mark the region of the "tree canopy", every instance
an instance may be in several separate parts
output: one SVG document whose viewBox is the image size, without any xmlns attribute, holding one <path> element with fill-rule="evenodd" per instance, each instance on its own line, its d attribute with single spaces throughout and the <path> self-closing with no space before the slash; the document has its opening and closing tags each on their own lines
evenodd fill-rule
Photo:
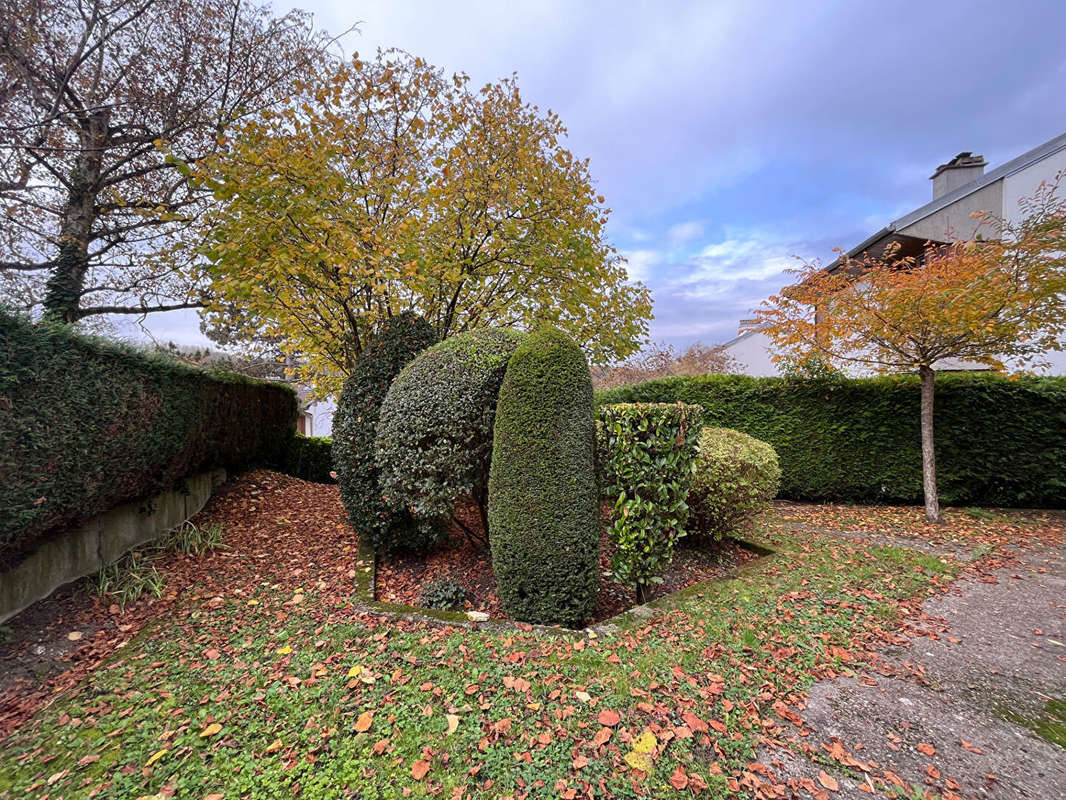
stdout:
<svg viewBox="0 0 1066 800">
<path fill-rule="evenodd" d="M 209 217 L 211 232 L 207 248 L 213 301 L 208 308 L 208 325 L 234 335 L 278 337 L 288 351 L 301 354 L 302 377 L 323 393 L 334 391 L 381 321 L 409 309 L 428 320 L 442 337 L 487 326 L 529 327 L 547 321 L 569 332 L 598 363 L 623 358 L 636 350 L 646 334 L 652 301 L 644 285 L 628 282 L 623 261 L 603 237 L 609 210 L 594 188 L 587 161 L 578 159 L 561 145 L 566 132 L 558 117 L 523 101 L 514 76 L 474 91 L 464 75 L 448 76 L 420 59 L 390 50 L 365 61 L 357 59 L 309 84 L 282 110 L 242 126 L 221 151 L 191 166 L 200 184 L 211 189 L 221 202 Z"/>
</svg>

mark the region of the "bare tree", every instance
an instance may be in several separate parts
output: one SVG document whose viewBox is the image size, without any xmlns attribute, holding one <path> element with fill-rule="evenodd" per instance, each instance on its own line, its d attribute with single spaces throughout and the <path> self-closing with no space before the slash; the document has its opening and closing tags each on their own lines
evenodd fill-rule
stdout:
<svg viewBox="0 0 1066 800">
<path fill-rule="evenodd" d="M 593 384 L 597 390 L 621 387 L 656 378 L 684 375 L 693 375 L 736 372 L 740 368 L 734 357 L 720 345 L 706 345 L 697 340 L 679 356 L 671 345 L 654 343 L 626 361 L 612 366 L 593 369 Z"/>
<path fill-rule="evenodd" d="M 239 0 L 0 0 L 0 206 L 5 220 L 0 231 L 0 290 L 8 303 L 26 307 L 43 306 L 45 314 L 68 323 L 100 314 L 137 314 L 202 306 L 202 293 L 196 268 L 197 220 L 208 198 L 191 187 L 178 164 L 195 162 L 218 149 L 230 124 L 264 112 L 291 95 L 327 55 L 331 40 L 314 30 L 310 15 L 299 10 L 275 19 L 268 8 Z"/>
</svg>

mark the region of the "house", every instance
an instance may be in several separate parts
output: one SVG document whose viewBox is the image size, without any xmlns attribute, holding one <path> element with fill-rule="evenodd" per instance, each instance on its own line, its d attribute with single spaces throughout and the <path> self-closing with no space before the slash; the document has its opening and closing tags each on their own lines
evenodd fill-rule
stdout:
<svg viewBox="0 0 1066 800">
<path fill-rule="evenodd" d="M 987 164 L 983 156 L 963 151 L 947 162 L 938 166 L 932 175 L 932 200 L 885 226 L 826 267 L 830 271 L 838 269 L 845 260 L 858 258 L 865 254 L 879 258 L 891 244 L 899 245 L 899 257 L 920 257 L 928 243 L 937 244 L 964 239 L 974 234 L 978 223 L 971 214 L 983 211 L 1010 222 L 1017 222 L 1023 216 L 1019 201 L 1033 195 L 1041 183 L 1054 181 L 1057 175 L 1066 171 L 1066 132 L 986 173 Z M 770 358 L 771 346 L 769 338 L 755 327 L 745 327 L 742 320 L 740 335 L 723 346 L 741 364 L 741 372 L 752 375 L 778 374 Z M 1043 374 L 1066 375 L 1066 351 L 1047 353 L 1048 366 L 1037 370 Z M 970 364 L 944 364 L 941 369 L 970 369 Z"/>
</svg>

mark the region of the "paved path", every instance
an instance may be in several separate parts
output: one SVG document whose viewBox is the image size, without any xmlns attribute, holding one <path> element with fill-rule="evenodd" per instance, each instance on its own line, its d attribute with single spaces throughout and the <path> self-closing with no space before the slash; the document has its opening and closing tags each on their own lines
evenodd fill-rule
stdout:
<svg viewBox="0 0 1066 800">
<path fill-rule="evenodd" d="M 871 794 L 858 788 L 864 781 L 862 768 L 851 769 L 831 759 L 829 750 L 864 764 L 877 762 L 872 774 L 883 774 L 886 768 L 901 779 L 900 797 L 920 798 L 926 788 L 948 800 L 961 797 L 995 800 L 1063 800 L 1066 796 L 1066 750 L 1035 733 L 1038 724 L 1056 724 L 1048 709 L 1058 704 L 1060 738 L 1065 732 L 1061 715 L 1066 692 L 1066 548 L 1042 549 L 1022 555 L 1019 563 L 986 576 L 958 581 L 950 593 L 926 602 L 924 612 L 943 619 L 948 629 L 934 638 L 915 638 L 911 647 L 885 650 L 884 661 L 919 679 L 871 673 L 863 678 L 823 681 L 813 686 L 803 715 L 809 735 L 796 735 L 794 751 L 769 750 L 762 754 L 764 763 L 780 762 L 782 774 L 793 780 L 795 797 L 825 797 L 817 776 L 822 769 L 841 786 L 832 798 L 869 798 Z M 820 755 L 818 764 L 809 755 L 814 752 Z"/>
</svg>

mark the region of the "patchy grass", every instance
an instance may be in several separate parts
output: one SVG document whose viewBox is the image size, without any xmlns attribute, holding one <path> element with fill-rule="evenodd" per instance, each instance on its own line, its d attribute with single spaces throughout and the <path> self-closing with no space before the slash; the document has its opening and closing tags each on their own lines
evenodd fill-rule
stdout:
<svg viewBox="0 0 1066 800">
<path fill-rule="evenodd" d="M 325 536 L 292 498 L 303 482 L 259 476 L 257 492 L 242 491 L 215 505 L 201 524 L 223 522 L 228 550 L 211 555 L 164 616 L 4 741 L 0 765 L 0 796 L 206 797 L 392 798 L 404 793 L 457 798 L 540 797 L 729 796 L 769 782 L 765 767 L 754 763 L 760 742 L 776 737 L 792 696 L 823 676 L 851 672 L 884 640 L 902 644 L 901 622 L 920 599 L 952 579 L 960 566 L 937 556 L 785 528 L 770 519 L 751 535 L 757 543 L 778 551 L 728 580 L 691 588 L 658 618 L 628 621 L 618 634 L 593 638 L 542 635 L 528 629 L 492 631 L 380 618 L 356 612 L 345 589 L 354 579 L 355 547 L 342 543 L 336 516 L 328 516 Z M 248 510 L 257 511 L 258 533 L 241 528 Z M 315 542 L 315 553 L 293 551 L 304 540 Z"/>
</svg>

